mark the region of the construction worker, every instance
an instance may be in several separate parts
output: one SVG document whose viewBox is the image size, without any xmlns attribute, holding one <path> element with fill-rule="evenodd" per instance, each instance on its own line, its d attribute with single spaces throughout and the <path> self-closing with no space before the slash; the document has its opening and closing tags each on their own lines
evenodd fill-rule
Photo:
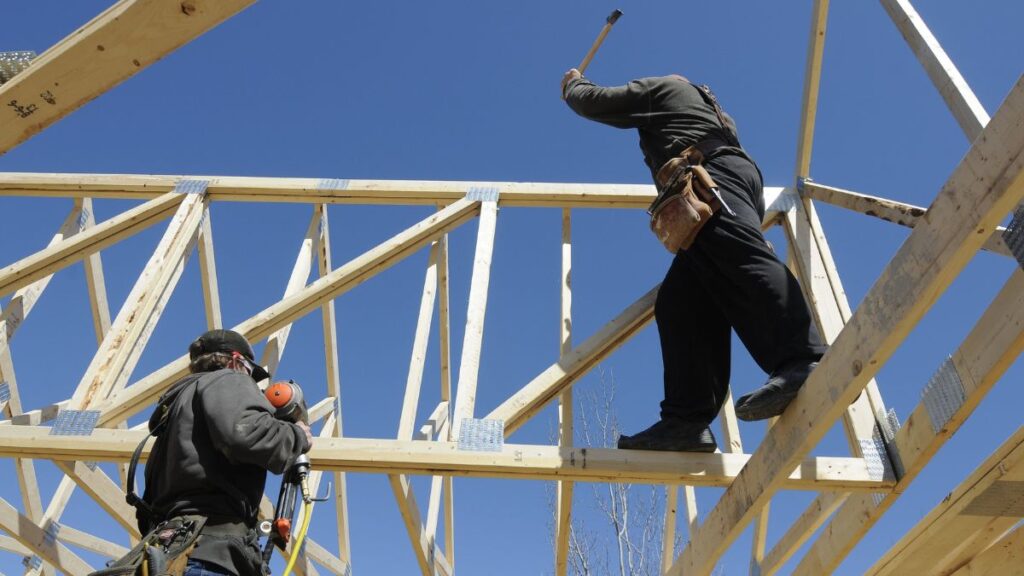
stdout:
<svg viewBox="0 0 1024 576">
<path fill-rule="evenodd" d="M 138 512 L 140 531 L 144 534 L 171 518 L 196 515 L 207 518 L 193 550 L 189 554 L 185 575 L 221 574 L 243 576 L 264 573 L 258 544 L 257 517 L 268 470 L 278 475 L 313 444 L 308 425 L 274 419 L 274 409 L 255 383 L 269 377 L 267 370 L 255 363 L 252 347 L 244 337 L 231 330 L 212 330 L 202 335 L 189 346 L 191 374 L 174 384 L 160 400 L 160 407 L 150 419 L 150 429 L 159 431 L 145 470 L 145 491 Z"/>
<path fill-rule="evenodd" d="M 736 415 L 745 420 L 760 420 L 781 414 L 796 394 L 826 349 L 815 327 L 796 279 L 775 255 L 761 233 L 761 224 L 765 211 L 760 170 L 740 145 L 734 123 L 721 109 L 709 88 L 695 86 L 681 76 L 643 78 L 618 87 L 601 87 L 582 77 L 577 69 L 568 70 L 561 81 L 564 101 L 580 116 L 616 127 L 637 129 L 645 162 L 658 183 L 661 167 L 693 145 L 702 153 L 703 166 L 717 185 L 721 208 L 702 223 L 688 248 L 679 249 L 658 292 L 655 311 L 664 368 L 664 394 L 660 421 L 636 435 L 619 437 L 618 448 L 633 449 L 712 452 L 718 447 L 709 427 L 723 405 L 729 383 L 731 332 L 733 328 L 760 367 L 770 375 L 766 385 L 736 400 Z"/>
</svg>

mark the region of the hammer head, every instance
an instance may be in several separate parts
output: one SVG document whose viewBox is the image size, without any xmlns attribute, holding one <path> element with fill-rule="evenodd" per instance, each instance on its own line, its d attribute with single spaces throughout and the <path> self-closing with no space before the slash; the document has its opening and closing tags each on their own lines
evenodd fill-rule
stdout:
<svg viewBox="0 0 1024 576">
<path fill-rule="evenodd" d="M 606 20 L 607 24 L 612 25 L 624 14 L 620 9 L 616 9 L 608 16 Z"/>
</svg>

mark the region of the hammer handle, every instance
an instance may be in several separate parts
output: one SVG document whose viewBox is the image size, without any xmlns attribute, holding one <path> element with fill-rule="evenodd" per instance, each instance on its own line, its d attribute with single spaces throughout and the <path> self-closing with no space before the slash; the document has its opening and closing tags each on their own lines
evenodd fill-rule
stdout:
<svg viewBox="0 0 1024 576">
<path fill-rule="evenodd" d="M 606 23 L 599 34 L 592 46 L 577 69 L 583 74 L 600 46 L 611 29 L 613 23 Z"/>
</svg>

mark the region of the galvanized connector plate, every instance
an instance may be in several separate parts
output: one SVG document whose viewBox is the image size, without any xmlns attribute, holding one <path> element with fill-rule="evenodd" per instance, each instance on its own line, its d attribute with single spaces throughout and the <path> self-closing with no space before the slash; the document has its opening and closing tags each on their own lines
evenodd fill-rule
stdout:
<svg viewBox="0 0 1024 576">
<path fill-rule="evenodd" d="M 951 357 L 948 357 L 943 363 L 926 386 L 922 393 L 922 400 L 931 421 L 933 431 L 936 435 L 941 431 L 960 407 L 964 404 L 966 397 L 961 378 Z"/>
<path fill-rule="evenodd" d="M 1010 224 L 1003 233 L 1003 240 L 1022 268 L 1024 268 L 1024 204 L 1021 204 L 1016 210 Z"/>
<path fill-rule="evenodd" d="M 50 431 L 50 435 L 78 436 L 89 436 L 95 428 L 100 414 L 100 410 L 62 410 L 58 414 Z"/>
<path fill-rule="evenodd" d="M 29 66 L 32 60 L 36 57 L 36 53 L 31 51 L 16 51 L 12 52 L 0 52 L 0 85 L 9 81 L 16 75 Z"/>
<path fill-rule="evenodd" d="M 187 194 L 202 194 L 206 192 L 209 184 L 209 180 L 193 179 L 182 179 L 176 183 L 174 191 L 178 193 Z"/>
<path fill-rule="evenodd" d="M 503 420 L 463 418 L 458 441 L 459 450 L 494 452 L 499 452 L 503 449 L 504 429 L 504 424 Z"/>
<path fill-rule="evenodd" d="M 349 179 L 320 179 L 317 185 L 317 189 L 324 190 L 346 190 L 349 185 Z"/>
<path fill-rule="evenodd" d="M 469 189 L 466 195 L 466 199 L 473 201 L 488 202 L 488 201 L 497 202 L 499 198 L 499 192 L 498 188 L 490 187 L 474 187 Z"/>
</svg>

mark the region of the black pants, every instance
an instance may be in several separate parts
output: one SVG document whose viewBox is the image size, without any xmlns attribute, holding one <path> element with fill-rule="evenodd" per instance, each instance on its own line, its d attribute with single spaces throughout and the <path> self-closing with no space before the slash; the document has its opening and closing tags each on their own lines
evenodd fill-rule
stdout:
<svg viewBox="0 0 1024 576">
<path fill-rule="evenodd" d="M 717 415 L 725 399 L 730 375 L 731 328 L 735 331 L 760 368 L 770 374 L 793 362 L 821 358 L 826 348 L 815 327 L 798 282 L 767 244 L 760 227 L 764 213 L 761 177 L 756 167 L 742 156 L 728 155 L 715 158 L 705 164 L 735 216 L 720 210 L 701 231 L 690 248 L 677 253 L 659 291 L 654 309 L 663 355 L 665 398 L 661 405 L 661 418 L 675 418 L 710 423 Z M 760 383 L 745 384 L 739 394 L 755 389 Z"/>
</svg>

